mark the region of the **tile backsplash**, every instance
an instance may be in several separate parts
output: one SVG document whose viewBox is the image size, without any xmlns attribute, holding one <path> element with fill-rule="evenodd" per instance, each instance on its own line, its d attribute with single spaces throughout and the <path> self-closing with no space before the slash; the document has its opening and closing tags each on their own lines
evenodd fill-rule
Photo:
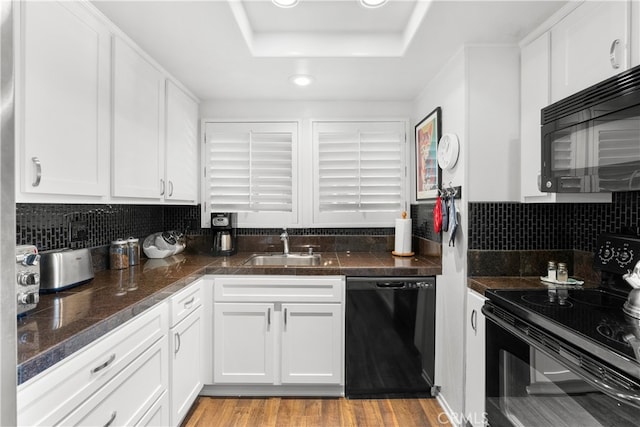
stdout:
<svg viewBox="0 0 640 427">
<path fill-rule="evenodd" d="M 486 203 L 477 202 L 469 203 L 469 250 L 554 250 L 571 249 L 589 252 L 594 252 L 598 235 L 605 232 L 613 233 L 630 232 L 637 234 L 640 229 L 640 192 L 612 193 L 612 203 L 542 204 L 507 203 L 494 202 Z"/>
<path fill-rule="evenodd" d="M 190 236 L 207 236 L 211 236 L 211 228 L 200 228 L 200 206 L 118 205 L 50 204 L 25 204 L 21 203 L 16 205 L 16 244 L 35 244 L 41 251 L 65 248 L 90 248 L 109 245 L 111 241 L 119 237 L 125 238 L 131 236 L 143 239 L 151 233 L 167 230 L 185 231 Z M 394 235 L 394 227 L 382 228 L 297 228 L 287 230 L 291 236 L 329 236 L 344 237 L 347 242 L 349 236 L 380 237 L 383 246 L 387 246 L 387 240 Z M 238 236 L 279 236 L 282 228 L 242 228 L 237 231 Z M 86 238 L 73 242 L 71 238 L 71 223 L 80 223 L 83 227 Z"/>
</svg>

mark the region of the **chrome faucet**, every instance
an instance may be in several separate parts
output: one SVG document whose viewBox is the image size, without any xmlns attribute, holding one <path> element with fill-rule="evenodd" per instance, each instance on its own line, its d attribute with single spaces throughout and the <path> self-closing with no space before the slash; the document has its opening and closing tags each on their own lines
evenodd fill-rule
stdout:
<svg viewBox="0 0 640 427">
<path fill-rule="evenodd" d="M 280 239 L 283 241 L 284 245 L 283 253 L 286 255 L 290 254 L 289 253 L 289 236 L 287 232 L 287 228 L 285 227 L 283 229 L 283 233 L 280 235 Z"/>
</svg>

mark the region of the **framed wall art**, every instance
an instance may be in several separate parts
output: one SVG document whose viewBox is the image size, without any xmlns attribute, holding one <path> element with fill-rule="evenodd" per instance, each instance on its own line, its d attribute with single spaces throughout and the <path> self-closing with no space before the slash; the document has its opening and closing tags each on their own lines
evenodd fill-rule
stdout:
<svg viewBox="0 0 640 427">
<path fill-rule="evenodd" d="M 418 123 L 415 127 L 416 161 L 416 201 L 433 199 L 437 197 L 441 179 L 439 166 L 437 160 L 437 146 L 441 133 L 441 109 L 439 106 Z"/>
</svg>

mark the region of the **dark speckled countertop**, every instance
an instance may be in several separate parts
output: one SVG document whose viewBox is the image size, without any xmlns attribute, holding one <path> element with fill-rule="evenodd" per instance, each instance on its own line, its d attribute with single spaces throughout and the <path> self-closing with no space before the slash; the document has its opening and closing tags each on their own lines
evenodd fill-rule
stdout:
<svg viewBox="0 0 640 427">
<path fill-rule="evenodd" d="M 17 373 L 18 385 L 23 383 L 139 314 L 170 296 L 205 274 L 249 274 L 379 276 L 421 275 L 430 276 L 441 274 L 441 263 L 439 257 L 395 257 L 388 253 L 337 252 L 333 253 L 322 253 L 322 265 L 309 267 L 249 266 L 242 265 L 253 253 L 242 253 L 229 257 L 218 257 L 181 254 L 163 259 L 143 260 L 142 264 L 125 270 L 109 270 L 97 272 L 92 282 L 53 294 L 43 294 L 37 307 L 18 319 L 18 362 Z"/>
<path fill-rule="evenodd" d="M 471 277 L 467 279 L 467 287 L 483 295 L 487 289 L 528 289 L 533 288 L 544 289 L 548 289 L 549 285 L 544 284 L 540 279 L 539 276 L 535 277 L 499 276 L 494 276 L 490 277 Z M 598 283 L 593 283 L 585 282 L 584 287 L 597 287 Z"/>
</svg>

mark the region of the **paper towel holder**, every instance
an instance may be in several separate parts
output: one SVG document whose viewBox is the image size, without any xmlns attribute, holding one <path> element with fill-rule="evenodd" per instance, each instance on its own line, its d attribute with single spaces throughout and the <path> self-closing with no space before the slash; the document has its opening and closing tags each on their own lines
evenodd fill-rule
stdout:
<svg viewBox="0 0 640 427">
<path fill-rule="evenodd" d="M 414 256 L 415 254 L 415 252 L 411 251 L 412 252 L 401 253 L 397 252 L 394 250 L 392 250 L 392 255 L 397 256 L 403 257 L 407 257 Z M 402 219 L 407 219 L 407 212 L 403 210 L 401 214 Z"/>
</svg>

